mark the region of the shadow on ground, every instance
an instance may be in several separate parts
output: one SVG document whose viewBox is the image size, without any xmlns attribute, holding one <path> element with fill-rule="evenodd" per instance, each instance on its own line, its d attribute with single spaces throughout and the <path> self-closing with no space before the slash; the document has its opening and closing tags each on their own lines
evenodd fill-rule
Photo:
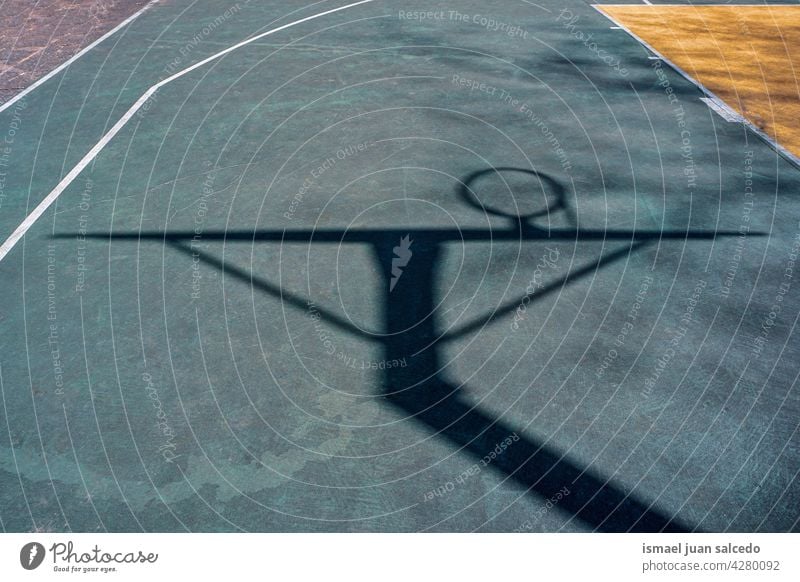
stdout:
<svg viewBox="0 0 800 582">
<path fill-rule="evenodd" d="M 480 459 L 518 429 L 479 410 L 461 396 L 466 386 L 446 379 L 440 348 L 451 341 L 477 331 L 496 319 L 513 311 L 525 296 L 499 306 L 490 312 L 443 334 L 437 322 L 434 289 L 443 245 L 448 242 L 491 241 L 558 241 L 609 240 L 628 241 L 628 246 L 603 255 L 594 264 L 574 269 L 528 298 L 532 303 L 650 244 L 664 239 L 697 240 L 736 236 L 736 232 L 611 230 L 597 230 L 578 228 L 542 228 L 534 222 L 555 213 L 566 213 L 573 224 L 564 186 L 547 174 L 519 168 L 494 168 L 476 171 L 465 178 L 455 195 L 460 201 L 507 220 L 505 229 L 411 229 L 409 247 L 413 249 L 414 261 L 402 266 L 403 289 L 386 286 L 382 298 L 384 334 L 368 338 L 381 343 L 386 361 L 407 359 L 408 366 L 386 368 L 380 389 L 384 400 L 450 443 Z M 548 498 L 567 483 L 572 493 L 560 501 L 559 507 L 597 531 L 613 532 L 691 531 L 693 526 L 624 491 L 591 467 L 582 467 L 550 447 L 525 435 L 494 460 L 491 467 L 527 488 L 529 492 Z M 258 243 L 360 244 L 369 246 L 386 282 L 397 275 L 404 251 L 396 245 L 410 231 L 406 229 L 346 229 L 226 231 L 204 231 L 203 241 Z M 189 245 L 196 233 L 188 231 L 118 233 L 92 233 L 87 238 L 161 242 L 248 283 L 252 287 L 300 309 L 306 309 L 307 299 L 289 292 L 247 270 Z M 543 201 L 524 215 L 494 207 L 476 194 L 476 183 L 486 179 L 510 174 L 527 176 Z M 363 335 L 365 333 L 344 317 L 318 306 L 321 318 L 348 334 Z M 75 238 L 75 233 L 59 235 L 55 238 Z"/>
</svg>

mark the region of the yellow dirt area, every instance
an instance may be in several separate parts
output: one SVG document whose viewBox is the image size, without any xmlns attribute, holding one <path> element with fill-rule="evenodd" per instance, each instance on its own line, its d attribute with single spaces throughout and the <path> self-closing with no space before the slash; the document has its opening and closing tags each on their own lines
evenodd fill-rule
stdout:
<svg viewBox="0 0 800 582">
<path fill-rule="evenodd" d="M 640 38 L 715 94 L 728 105 L 796 156 L 800 158 L 800 5 L 731 6 L 600 5 L 601 10 Z"/>
</svg>

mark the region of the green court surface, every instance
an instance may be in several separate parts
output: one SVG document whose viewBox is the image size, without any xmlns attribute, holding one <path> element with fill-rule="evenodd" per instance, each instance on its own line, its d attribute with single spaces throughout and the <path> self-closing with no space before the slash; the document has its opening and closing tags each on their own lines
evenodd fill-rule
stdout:
<svg viewBox="0 0 800 582">
<path fill-rule="evenodd" d="M 798 365 L 800 170 L 743 125 L 726 121 L 701 101 L 702 92 L 586 2 L 373 1 L 298 22 L 348 3 L 164 0 L 0 114 L 0 242 L 11 236 L 82 159 L 87 162 L 0 261 L 0 526 L 8 531 L 794 531 L 800 519 Z M 135 105 L 156 84 L 246 40 L 289 24 L 174 78 Z"/>
</svg>

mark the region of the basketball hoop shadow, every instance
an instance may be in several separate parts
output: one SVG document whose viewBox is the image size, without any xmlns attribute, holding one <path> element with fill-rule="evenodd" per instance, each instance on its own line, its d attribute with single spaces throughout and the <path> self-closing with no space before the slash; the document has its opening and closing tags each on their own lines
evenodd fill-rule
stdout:
<svg viewBox="0 0 800 582">
<path fill-rule="evenodd" d="M 382 344 L 386 361 L 406 359 L 407 365 L 385 369 L 381 389 L 383 397 L 407 416 L 458 447 L 480 459 L 511 434 L 517 433 L 521 437 L 489 466 L 546 499 L 566 485 L 571 493 L 559 501 L 559 507 L 598 532 L 676 532 L 692 530 L 689 525 L 620 489 L 591 467 L 581 467 L 549 446 L 520 433 L 520 429 L 471 405 L 460 394 L 465 387 L 446 380 L 442 371 L 441 346 L 477 330 L 516 309 L 523 297 L 507 302 L 489 313 L 442 335 L 436 323 L 434 291 L 438 264 L 443 245 L 451 242 L 548 241 L 627 241 L 628 246 L 600 256 L 595 262 L 573 270 L 535 293 L 532 302 L 631 254 L 653 241 L 678 240 L 710 240 L 718 237 L 737 236 L 737 232 L 596 230 L 575 228 L 541 228 L 534 223 L 534 219 L 569 210 L 563 187 L 556 180 L 542 173 L 516 168 L 497 168 L 476 172 L 465 179 L 458 193 L 462 200 L 484 211 L 509 218 L 508 228 L 497 229 L 346 229 L 226 231 L 204 231 L 202 240 L 252 243 L 368 244 L 383 275 L 383 335 L 365 336 Z M 472 185 L 492 172 L 517 172 L 533 177 L 546 192 L 544 209 L 523 216 L 508 214 L 477 201 Z M 257 275 L 187 244 L 196 235 L 193 231 L 89 234 L 87 238 L 159 241 L 242 280 L 261 291 L 305 311 L 307 299 L 282 289 Z M 414 259 L 403 269 L 402 289 L 390 290 L 393 249 L 410 231 Z M 366 334 L 345 318 L 317 305 L 320 316 L 332 326 L 359 337 Z"/>
</svg>

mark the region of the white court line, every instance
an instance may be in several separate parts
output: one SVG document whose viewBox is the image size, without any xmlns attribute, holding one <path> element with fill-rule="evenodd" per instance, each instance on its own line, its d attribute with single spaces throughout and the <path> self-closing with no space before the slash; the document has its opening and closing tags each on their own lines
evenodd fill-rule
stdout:
<svg viewBox="0 0 800 582">
<path fill-rule="evenodd" d="M 32 84 L 0 106 L 0 113 L 60 72 L 65 69 L 89 51 L 120 30 L 132 22 L 159 0 L 151 0 L 148 4 L 130 16 L 118 25 L 87 46 L 56 68 L 37 80 Z"/>
<path fill-rule="evenodd" d="M 375 0 L 360 0 L 360 1 L 333 9 L 300 19 L 262 33 L 223 50 L 155 84 L 146 91 L 94 146 L 25 219 L 0 247 L 0 262 L 5 257 L 36 221 L 99 153 L 128 122 L 148 99 L 160 88 L 186 74 L 243 46 L 267 36 L 296 25 L 330 14 L 366 3 L 373 2 Z"/>
</svg>

